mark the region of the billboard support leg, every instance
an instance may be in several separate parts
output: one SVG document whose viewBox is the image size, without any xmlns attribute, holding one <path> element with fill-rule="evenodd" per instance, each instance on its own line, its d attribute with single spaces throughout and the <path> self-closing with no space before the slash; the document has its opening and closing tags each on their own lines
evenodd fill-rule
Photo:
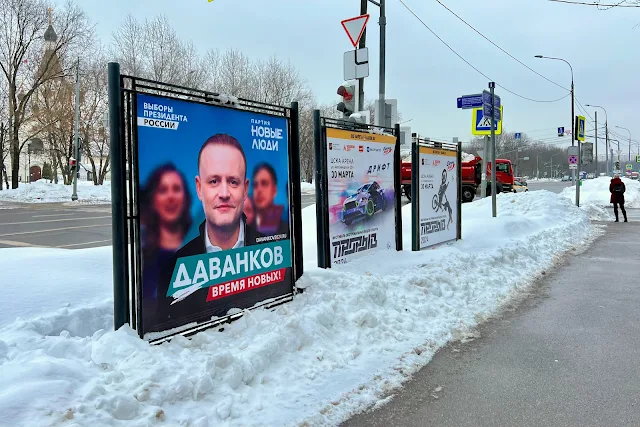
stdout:
<svg viewBox="0 0 640 427">
<path fill-rule="evenodd" d="M 313 113 L 314 129 L 315 168 L 316 206 L 317 251 L 317 259 L 318 267 L 323 268 L 327 268 L 330 266 L 325 256 L 328 237 L 328 231 L 325 227 L 325 219 L 324 200 L 326 196 L 324 192 L 324 170 L 325 160 L 324 155 L 322 135 L 320 111 L 315 109 Z"/>
<path fill-rule="evenodd" d="M 297 101 L 291 102 L 291 119 L 290 123 L 291 127 L 290 144 L 291 180 L 290 186 L 291 192 L 291 207 L 293 215 L 292 233 L 294 268 L 294 276 L 296 281 L 303 275 L 303 242 L 302 229 L 301 196 L 300 148 L 299 127 L 299 105 Z"/>
<path fill-rule="evenodd" d="M 412 205 L 411 209 L 412 213 L 412 251 L 420 251 L 420 226 L 419 195 L 420 175 L 419 146 L 418 142 L 414 139 L 411 146 L 412 154 L 411 161 L 412 165 L 411 168 L 412 172 L 411 177 L 412 182 L 411 185 L 411 201 Z"/>
<path fill-rule="evenodd" d="M 121 112 L 120 65 L 111 61 L 108 65 L 108 88 L 110 139 L 111 175 L 112 217 L 113 272 L 114 308 L 114 328 L 117 330 L 127 322 L 126 313 L 127 309 L 126 305 L 127 285 L 125 278 L 126 265 L 124 248 L 127 243 L 125 227 L 126 206 L 125 179 L 123 148 L 124 146 L 121 136 L 122 125 L 121 120 Z"/>
<path fill-rule="evenodd" d="M 457 182 L 457 209 L 458 213 L 457 218 L 457 232 L 456 239 L 462 239 L 462 169 L 461 165 L 462 161 L 462 142 L 456 139 L 455 137 L 454 142 L 457 142 Z"/>
<path fill-rule="evenodd" d="M 401 178 L 400 136 L 400 125 L 395 123 L 395 131 L 396 141 L 394 153 L 394 193 L 395 203 L 396 225 L 396 251 L 403 251 L 402 223 Z"/>
</svg>

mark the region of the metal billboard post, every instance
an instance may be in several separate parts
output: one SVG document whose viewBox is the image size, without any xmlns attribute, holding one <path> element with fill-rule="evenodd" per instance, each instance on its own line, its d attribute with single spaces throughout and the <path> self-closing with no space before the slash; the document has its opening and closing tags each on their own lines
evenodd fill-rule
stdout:
<svg viewBox="0 0 640 427">
<path fill-rule="evenodd" d="M 114 295 L 114 329 L 117 330 L 127 322 L 127 304 L 126 257 L 124 250 L 127 240 L 125 228 L 126 206 L 126 195 L 124 191 L 125 184 L 124 157 L 122 135 L 122 118 L 120 65 L 111 61 L 108 65 L 108 93 L 110 144 L 111 172 L 112 218 L 113 287 Z"/>
<path fill-rule="evenodd" d="M 411 201 L 412 205 L 411 209 L 412 213 L 412 251 L 420 251 L 420 227 L 419 204 L 419 200 L 420 190 L 419 192 L 420 177 L 419 144 L 416 137 L 412 142 L 411 150 L 412 154 L 411 159 L 411 168 L 412 172 L 411 177 L 412 182 L 411 185 Z"/>
<path fill-rule="evenodd" d="M 495 130 L 495 115 L 494 96 L 495 82 L 489 82 L 489 86 L 491 95 L 491 123 L 490 125 L 492 146 L 491 149 L 491 185 L 492 207 L 492 217 L 497 217 L 497 206 L 496 193 L 497 189 L 496 180 L 496 153 Z"/>
</svg>

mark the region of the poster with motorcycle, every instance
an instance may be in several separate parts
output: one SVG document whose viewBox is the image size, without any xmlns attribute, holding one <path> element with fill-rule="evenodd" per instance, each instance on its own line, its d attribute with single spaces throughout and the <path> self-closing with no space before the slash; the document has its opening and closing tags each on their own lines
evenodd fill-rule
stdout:
<svg viewBox="0 0 640 427">
<path fill-rule="evenodd" d="M 421 146 L 419 150 L 419 207 L 420 249 L 455 240 L 457 236 L 457 224 L 459 212 L 457 210 L 458 183 L 457 181 L 458 169 L 456 151 L 425 147 Z"/>
<path fill-rule="evenodd" d="M 327 145 L 327 173 L 329 217 L 329 232 L 331 265 L 343 264 L 362 254 L 381 249 L 395 249 L 394 158 L 396 136 L 382 135 L 328 128 L 326 141 Z"/>
</svg>

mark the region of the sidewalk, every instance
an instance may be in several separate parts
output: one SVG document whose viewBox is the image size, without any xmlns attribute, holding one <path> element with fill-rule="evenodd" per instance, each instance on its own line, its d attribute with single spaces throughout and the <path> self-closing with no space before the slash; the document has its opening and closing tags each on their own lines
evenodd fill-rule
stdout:
<svg viewBox="0 0 640 427">
<path fill-rule="evenodd" d="M 640 210 L 628 210 L 630 223 L 607 223 L 605 234 L 583 253 L 571 258 L 548 276 L 519 308 L 482 326 L 479 331 L 481 338 L 465 344 L 455 343 L 439 351 L 431 362 L 400 390 L 388 404 L 375 411 L 358 415 L 344 423 L 343 427 L 494 426 L 639 426 L 640 419 Z"/>
</svg>

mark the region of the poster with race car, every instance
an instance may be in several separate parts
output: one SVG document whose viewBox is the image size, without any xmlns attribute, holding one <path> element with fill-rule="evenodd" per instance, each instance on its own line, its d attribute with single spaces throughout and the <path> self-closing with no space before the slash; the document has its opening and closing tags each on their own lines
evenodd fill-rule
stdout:
<svg viewBox="0 0 640 427">
<path fill-rule="evenodd" d="M 458 170 L 457 151 L 419 146 L 419 211 L 420 249 L 451 241 L 457 239 L 458 207 L 457 201 L 459 184 L 457 180 Z"/>
<path fill-rule="evenodd" d="M 362 254 L 381 249 L 396 249 L 394 173 L 394 157 L 396 137 L 369 133 L 327 128 L 326 133 L 328 208 L 329 249 L 331 265 L 343 264 Z"/>
</svg>

